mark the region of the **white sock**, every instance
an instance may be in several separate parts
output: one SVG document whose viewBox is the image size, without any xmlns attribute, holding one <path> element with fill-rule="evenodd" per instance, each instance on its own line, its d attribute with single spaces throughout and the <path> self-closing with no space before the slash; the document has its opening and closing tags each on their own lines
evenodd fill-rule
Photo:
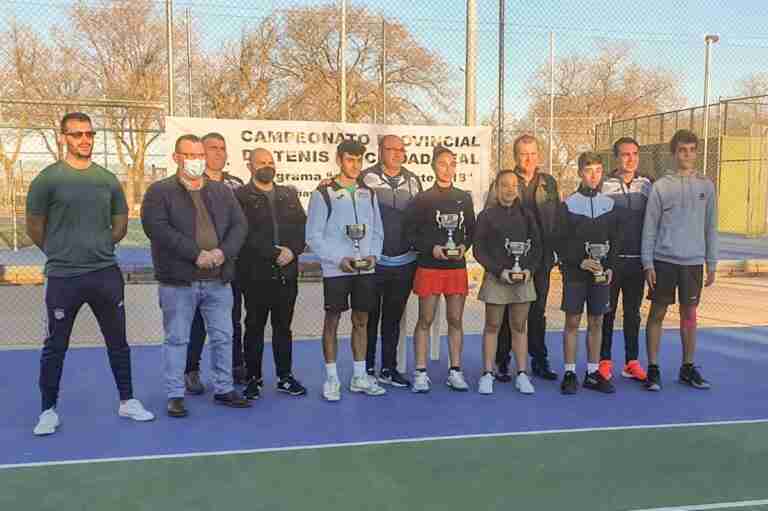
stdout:
<svg viewBox="0 0 768 511">
<path fill-rule="evenodd" d="M 599 364 L 597 363 L 588 363 L 587 366 L 587 370 L 589 374 L 593 373 L 597 371 L 599 367 Z"/>
<path fill-rule="evenodd" d="M 361 378 L 366 376 L 366 361 L 353 361 L 353 371 L 354 377 Z"/>
<path fill-rule="evenodd" d="M 326 363 L 326 369 L 327 379 L 333 379 L 338 380 L 337 365 L 334 361 L 333 363 Z"/>
<path fill-rule="evenodd" d="M 564 366 L 565 372 L 571 371 L 569 372 L 575 372 L 576 370 L 576 364 L 571 364 L 565 363 Z"/>
</svg>

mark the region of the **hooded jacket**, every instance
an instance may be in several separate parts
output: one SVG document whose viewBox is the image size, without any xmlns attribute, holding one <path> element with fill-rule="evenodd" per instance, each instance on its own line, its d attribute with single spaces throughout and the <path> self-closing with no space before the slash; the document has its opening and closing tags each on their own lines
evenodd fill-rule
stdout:
<svg viewBox="0 0 768 511">
<path fill-rule="evenodd" d="M 628 185 L 617 171 L 614 171 L 609 178 L 603 182 L 601 192 L 614 200 L 620 219 L 622 231 L 622 250 L 619 256 L 625 258 L 640 259 L 643 224 L 647 202 L 652 188 L 652 181 L 647 177 L 636 175 Z"/>
<path fill-rule="evenodd" d="M 540 265 L 543 251 L 541 237 L 539 233 L 536 220 L 531 212 L 521 207 L 519 199 L 516 199 L 511 206 L 498 205 L 487 208 L 480 213 L 478 217 L 474 236 L 473 255 L 486 271 L 500 278 L 503 270 L 512 268 L 515 263 L 515 256 L 509 255 L 505 247 L 505 242 L 525 242 L 530 239 L 531 247 L 528 253 L 520 257 L 519 264 L 522 269 L 528 270 L 533 274 Z"/>
</svg>

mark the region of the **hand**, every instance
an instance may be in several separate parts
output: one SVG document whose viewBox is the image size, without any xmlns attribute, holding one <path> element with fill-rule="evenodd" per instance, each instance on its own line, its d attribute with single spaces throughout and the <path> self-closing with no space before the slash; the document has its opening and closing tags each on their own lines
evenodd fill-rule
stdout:
<svg viewBox="0 0 768 511">
<path fill-rule="evenodd" d="M 523 272 L 524 277 L 523 282 L 528 282 L 531 278 L 531 271 L 527 269 L 526 268 Z"/>
<path fill-rule="evenodd" d="M 715 282 L 716 276 L 716 272 L 714 271 L 709 270 L 707 271 L 706 280 L 704 286 L 707 287 L 711 286 Z"/>
<path fill-rule="evenodd" d="M 457 247 L 460 251 L 459 257 L 458 255 L 455 259 L 459 259 L 463 258 L 467 250 L 465 245 L 462 244 Z"/>
<path fill-rule="evenodd" d="M 605 271 L 606 279 L 606 281 L 601 284 L 607 286 L 611 284 L 613 275 L 613 270 L 609 269 Z"/>
<path fill-rule="evenodd" d="M 655 288 L 656 286 L 656 274 L 655 269 L 651 268 L 645 270 L 645 278 L 648 285 L 651 290 Z"/>
<path fill-rule="evenodd" d="M 226 259 L 225 255 L 224 255 L 223 251 L 217 248 L 209 252 L 213 258 L 213 264 L 217 267 L 223 265 Z"/>
<path fill-rule="evenodd" d="M 368 269 L 372 269 L 375 267 L 377 259 L 376 256 L 369 256 L 365 258 L 364 259 L 368 261 Z"/>
<path fill-rule="evenodd" d="M 201 269 L 212 269 L 214 266 L 214 259 L 212 253 L 208 251 L 202 250 L 199 254 L 196 262 L 196 266 Z"/>
<path fill-rule="evenodd" d="M 354 273 L 357 271 L 352 267 L 351 263 L 352 265 L 353 258 L 349 257 L 344 257 L 341 261 L 339 266 L 342 271 L 346 273 Z"/>
<path fill-rule="evenodd" d="M 579 267 L 583 270 L 588 271 L 594 274 L 600 272 L 602 269 L 602 265 L 598 262 L 592 259 L 583 259 Z"/>
<path fill-rule="evenodd" d="M 283 267 L 289 264 L 293 261 L 295 257 L 292 251 L 288 247 L 280 246 L 275 246 L 280 250 L 280 254 L 276 257 L 276 264 L 281 267 Z"/>
<path fill-rule="evenodd" d="M 513 284 L 515 283 L 512 279 L 512 271 L 508 269 L 503 269 L 500 275 L 500 280 L 505 283 L 509 284 Z"/>
<path fill-rule="evenodd" d="M 439 245 L 435 245 L 433 248 L 432 253 L 433 257 L 438 260 L 447 260 L 447 257 L 445 255 L 444 251 L 444 247 L 443 247 Z"/>
</svg>

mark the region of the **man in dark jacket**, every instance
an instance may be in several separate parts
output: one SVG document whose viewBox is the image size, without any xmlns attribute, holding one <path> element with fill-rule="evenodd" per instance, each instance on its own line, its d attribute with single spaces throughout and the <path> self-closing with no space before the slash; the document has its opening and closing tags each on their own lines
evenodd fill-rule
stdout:
<svg viewBox="0 0 768 511">
<path fill-rule="evenodd" d="M 234 275 L 235 261 L 247 233 L 246 219 L 232 192 L 224 183 L 204 180 L 205 154 L 201 140 L 196 135 L 182 135 L 176 142 L 173 157 L 178 166 L 176 175 L 154 183 L 147 190 L 142 207 L 142 225 L 150 241 L 164 325 L 163 361 L 169 416 L 182 417 L 187 415 L 183 397 L 185 389 L 184 373 L 192 320 L 197 309 L 202 313 L 210 343 L 215 403 L 241 408 L 251 406 L 233 387 L 232 364 L 232 293 L 230 283 Z"/>
<path fill-rule="evenodd" d="M 276 386 L 278 391 L 297 396 L 306 395 L 306 389 L 291 375 L 292 349 L 291 326 L 298 289 L 298 258 L 305 248 L 306 215 L 294 188 L 274 184 L 275 165 L 272 153 L 259 147 L 251 152 L 249 164 L 252 180 L 234 192 L 248 221 L 249 231 L 237 262 L 237 281 L 244 293 L 247 313 L 245 339 L 248 379 L 244 397 L 252 400 L 260 397 L 262 385 L 262 360 L 264 348 L 264 333 L 267 319 L 271 314 L 273 355 L 278 380 Z"/>
<path fill-rule="evenodd" d="M 543 241 L 543 254 L 542 261 L 535 273 L 533 279 L 537 297 L 531 305 L 528 318 L 528 350 L 532 358 L 531 369 L 534 375 L 549 380 L 557 380 L 557 374 L 550 369 L 547 348 L 545 344 L 546 322 L 545 314 L 550 284 L 550 275 L 555 262 L 555 251 L 558 233 L 558 214 L 561 204 L 556 180 L 550 175 L 539 171 L 539 145 L 536 138 L 527 134 L 519 137 L 514 141 L 513 148 L 516 164 L 515 172 L 518 177 L 520 199 L 522 206 L 534 214 Z M 509 372 L 511 337 L 506 314 L 499 332 L 496 360 L 498 368 L 497 379 L 503 382 L 511 381 Z M 495 200 L 495 182 L 489 193 L 487 207 Z"/>
</svg>

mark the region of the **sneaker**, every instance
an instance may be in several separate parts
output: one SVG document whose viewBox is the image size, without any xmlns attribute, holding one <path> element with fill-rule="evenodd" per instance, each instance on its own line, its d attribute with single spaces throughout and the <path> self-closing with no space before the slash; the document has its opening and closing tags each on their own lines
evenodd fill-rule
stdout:
<svg viewBox="0 0 768 511">
<path fill-rule="evenodd" d="M 279 380 L 276 385 L 277 390 L 280 392 L 286 393 L 292 396 L 302 396 L 306 394 L 306 388 L 291 375 L 288 376 Z"/>
<path fill-rule="evenodd" d="M 341 386 L 339 380 L 334 378 L 327 378 L 323 385 L 323 396 L 327 401 L 331 401 L 333 402 L 341 400 Z"/>
<path fill-rule="evenodd" d="M 497 368 L 496 374 L 495 375 L 495 379 L 503 383 L 507 383 L 512 381 L 512 377 L 509 371 L 509 364 L 500 364 Z"/>
<path fill-rule="evenodd" d="M 587 373 L 583 383 L 583 387 L 600 392 L 609 394 L 615 392 L 615 387 L 609 380 L 604 378 L 598 369 L 592 373 Z"/>
<path fill-rule="evenodd" d="M 379 383 L 401 388 L 405 388 L 410 386 L 410 382 L 400 373 L 395 369 L 382 369 L 378 378 Z"/>
<path fill-rule="evenodd" d="M 234 367 L 232 372 L 233 376 L 233 383 L 237 385 L 245 385 L 248 381 L 247 369 L 245 365 L 244 365 Z"/>
<path fill-rule="evenodd" d="M 661 379 L 659 367 L 656 365 L 649 365 L 648 370 L 647 377 L 645 381 L 645 386 L 646 390 L 658 392 L 662 389 Z"/>
<path fill-rule="evenodd" d="M 598 368 L 598 371 L 605 380 L 612 380 L 613 361 L 605 359 L 607 360 L 600 360 Z"/>
<path fill-rule="evenodd" d="M 214 394 L 214 402 L 218 404 L 234 408 L 247 408 L 251 407 L 251 403 L 238 392 L 234 390 L 224 394 Z"/>
<path fill-rule="evenodd" d="M 555 372 L 551 370 L 548 359 L 539 359 L 541 360 L 532 359 L 531 368 L 533 375 L 547 380 L 553 381 L 557 380 L 558 376 Z"/>
<path fill-rule="evenodd" d="M 132 419 L 132 420 L 140 422 L 151 421 L 155 418 L 154 414 L 145 409 L 142 404 L 138 399 L 130 399 L 125 402 L 120 404 L 119 410 L 118 412 L 119 416 Z"/>
<path fill-rule="evenodd" d="M 245 389 L 243 393 L 244 397 L 249 400 L 255 400 L 260 398 L 263 385 L 263 380 L 254 378 L 252 378 L 247 384 Z"/>
<path fill-rule="evenodd" d="M 638 360 L 630 360 L 624 367 L 621 373 L 623 377 L 628 378 L 634 379 L 640 381 L 644 381 L 648 378 L 646 372 L 641 365 Z"/>
<path fill-rule="evenodd" d="M 479 380 L 478 387 L 478 392 L 481 394 L 488 395 L 493 394 L 493 386 L 494 378 L 493 374 L 489 372 L 485 372 Z"/>
<path fill-rule="evenodd" d="M 386 394 L 386 390 L 378 384 L 376 378 L 370 375 L 367 375 L 363 377 L 353 377 L 350 382 L 350 392 L 363 393 L 369 396 L 378 396 Z"/>
<path fill-rule="evenodd" d="M 456 391 L 465 392 L 469 390 L 469 385 L 467 384 L 462 371 L 449 370 L 449 374 L 446 383 L 451 389 Z"/>
<path fill-rule="evenodd" d="M 534 394 L 535 390 L 532 384 L 528 375 L 524 372 L 520 372 L 516 377 L 515 386 L 518 391 L 523 394 Z"/>
<path fill-rule="evenodd" d="M 574 371 L 566 371 L 563 378 L 561 385 L 561 393 L 567 395 L 576 394 L 578 390 L 579 381 Z"/>
<path fill-rule="evenodd" d="M 696 367 L 691 364 L 685 364 L 681 366 L 679 373 L 679 381 L 680 383 L 689 385 L 695 388 L 705 390 L 711 388 L 711 384 L 705 379 L 701 375 L 697 367 Z"/>
<path fill-rule="evenodd" d="M 413 393 L 426 393 L 430 391 L 430 387 L 431 381 L 428 376 L 426 371 L 415 371 L 414 376 L 413 385 L 411 389 Z"/>
<path fill-rule="evenodd" d="M 54 408 L 49 408 L 41 413 L 39 420 L 33 431 L 34 435 L 41 436 L 54 434 L 60 423 L 59 418 Z"/>
<path fill-rule="evenodd" d="M 205 388 L 200 379 L 200 371 L 192 371 L 185 374 L 185 387 L 187 392 L 194 395 L 200 395 L 205 392 Z"/>
<path fill-rule="evenodd" d="M 169 398 L 167 404 L 167 415 L 171 417 L 178 418 L 186 417 L 188 415 L 188 411 L 185 407 L 183 398 Z"/>
</svg>

